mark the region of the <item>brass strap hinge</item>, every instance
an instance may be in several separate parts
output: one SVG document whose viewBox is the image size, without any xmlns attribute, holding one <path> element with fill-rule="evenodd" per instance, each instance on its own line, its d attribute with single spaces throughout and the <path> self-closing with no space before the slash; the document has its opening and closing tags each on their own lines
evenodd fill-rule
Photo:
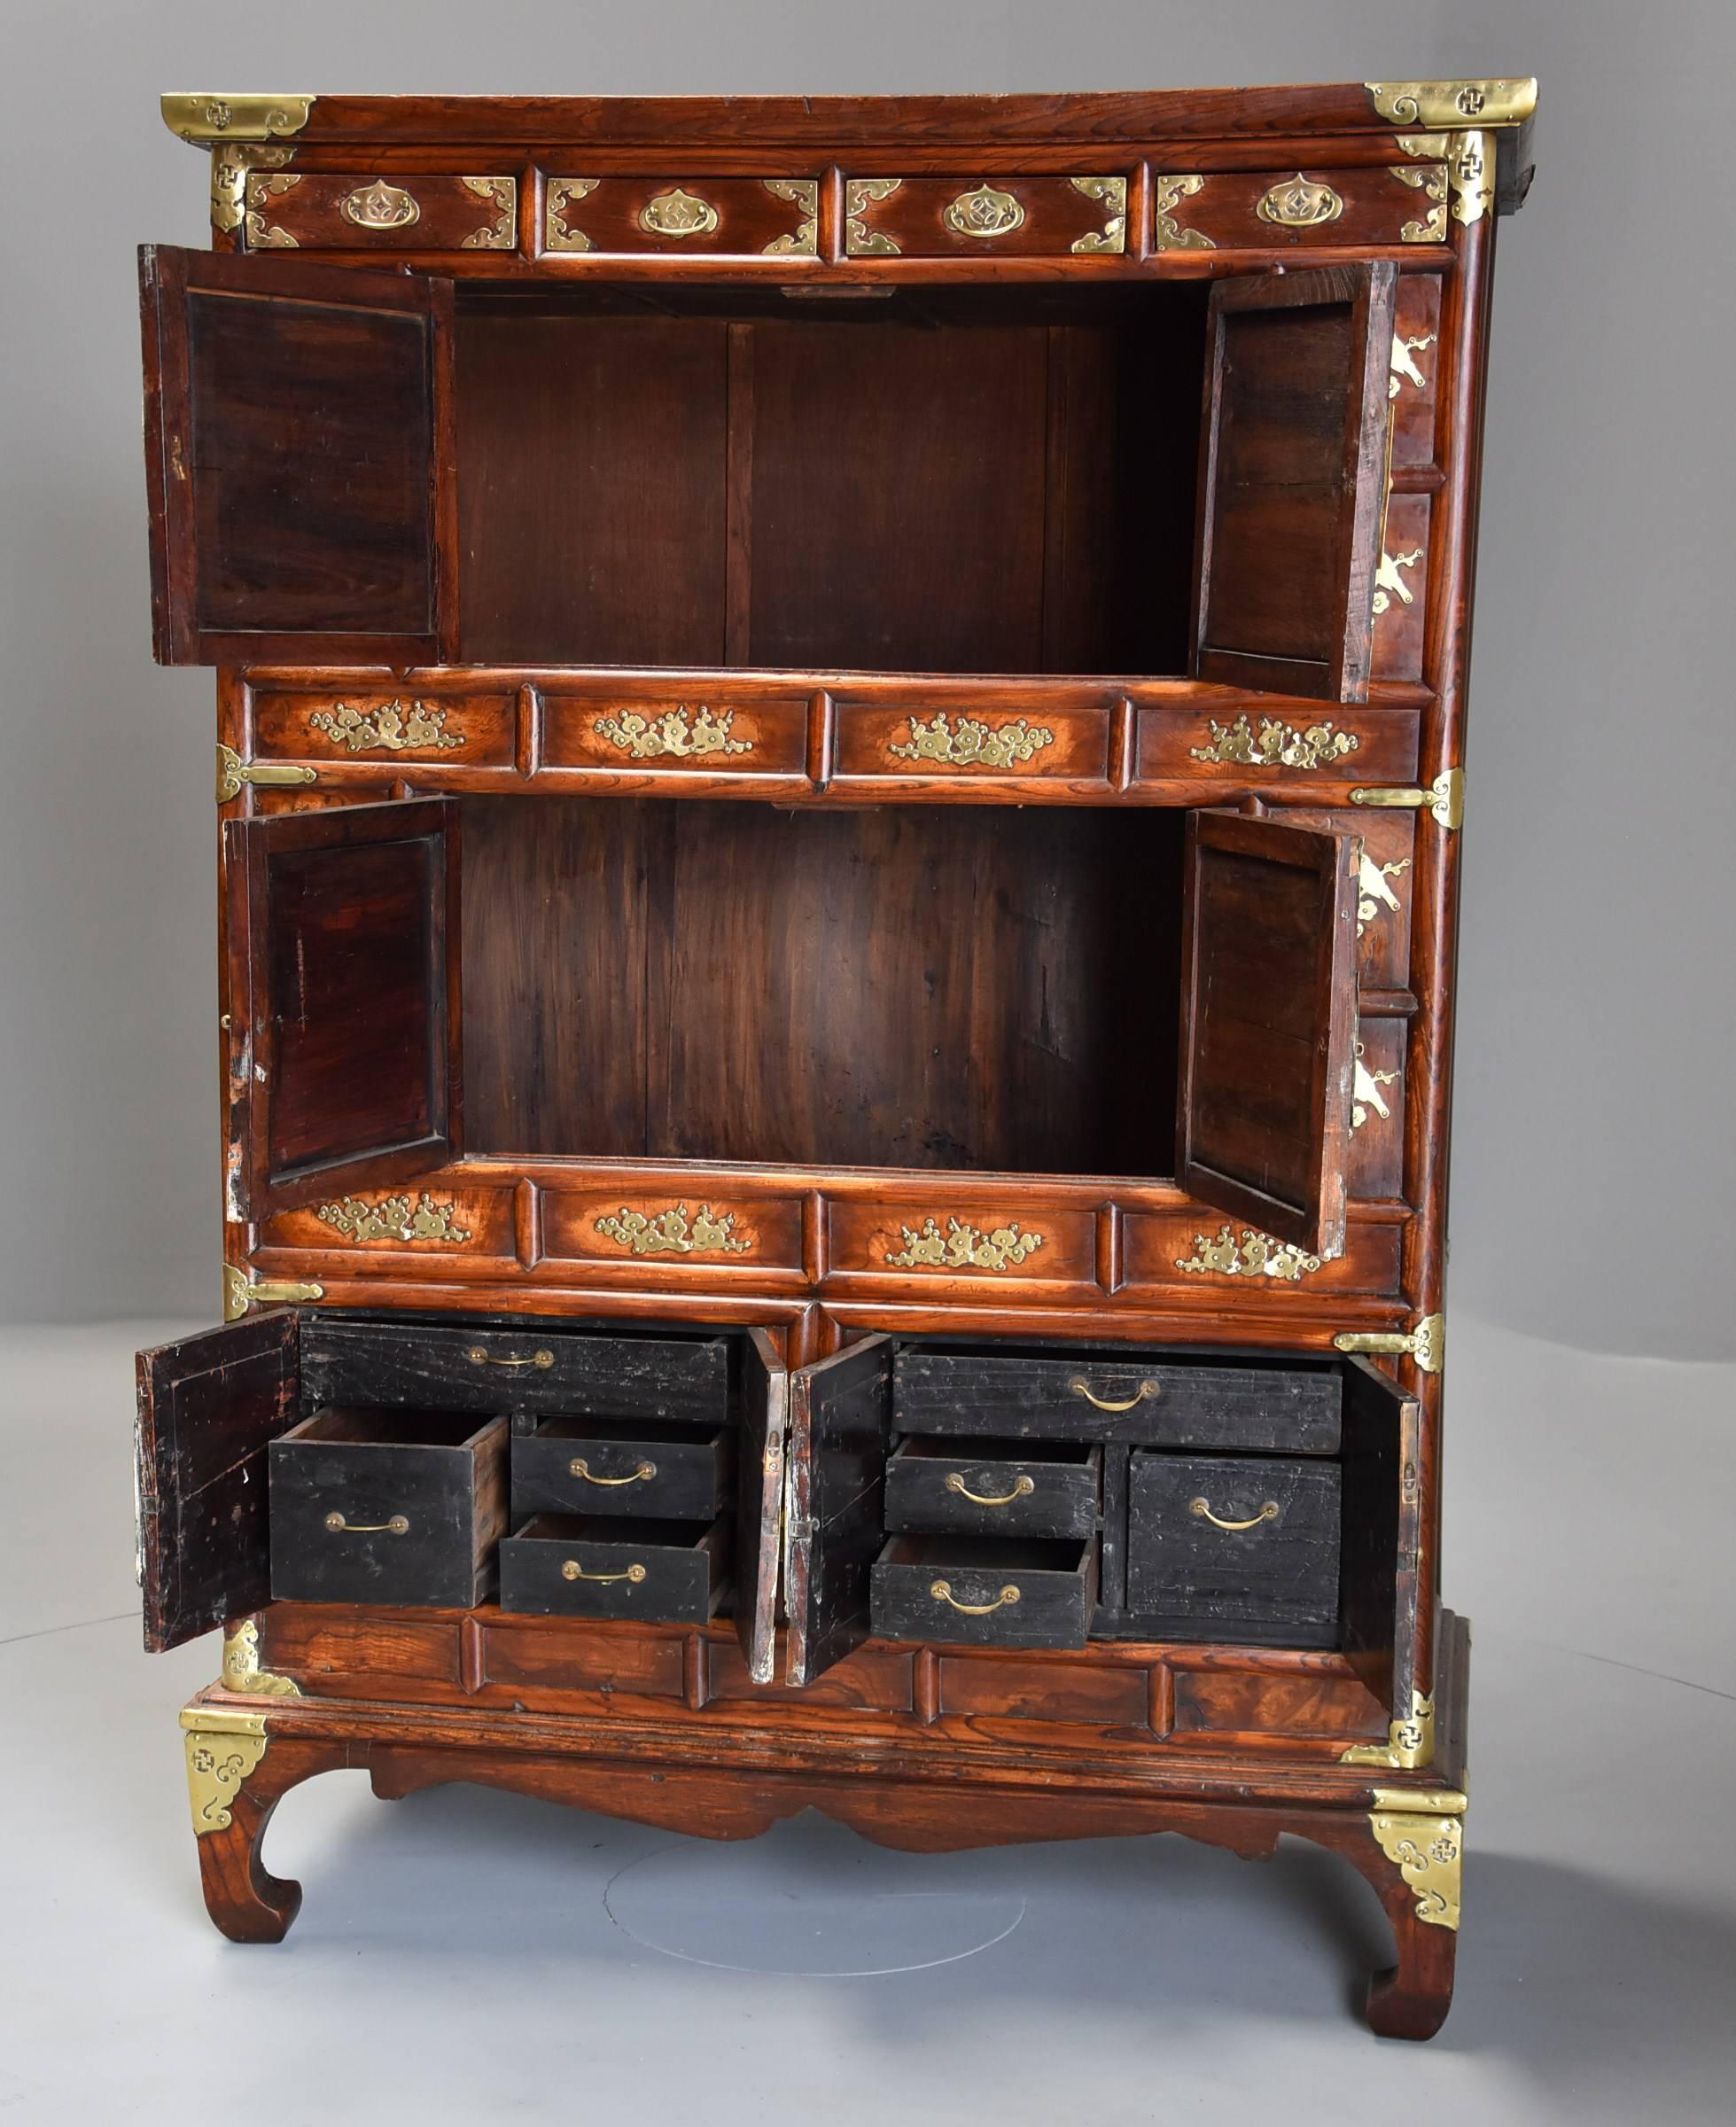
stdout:
<svg viewBox="0 0 1736 2127">
<path fill-rule="evenodd" d="M 220 742 L 216 748 L 216 799 L 220 804 L 237 798 L 245 783 L 258 786 L 294 786 L 312 783 L 317 780 L 317 770 L 312 767 L 277 763 L 245 762 L 235 750 Z"/>
<path fill-rule="evenodd" d="M 1444 1315 L 1440 1312 L 1422 1317 L 1412 1331 L 1344 1332 L 1334 1336 L 1334 1347 L 1343 1352 L 1410 1357 L 1424 1373 L 1439 1374 L 1444 1367 Z"/>
<path fill-rule="evenodd" d="M 239 1321 L 253 1304 L 289 1303 L 320 1300 L 324 1297 L 324 1286 L 314 1282 L 264 1279 L 251 1281 L 245 1271 L 226 1264 L 223 1268 L 225 1321 Z"/>
<path fill-rule="evenodd" d="M 1351 801 L 1357 806 L 1390 809 L 1427 809 L 1439 826 L 1452 830 L 1460 827 L 1464 814 L 1465 771 L 1458 767 L 1443 771 L 1427 789 L 1415 786 L 1392 787 L 1360 787 L 1351 790 Z"/>
</svg>

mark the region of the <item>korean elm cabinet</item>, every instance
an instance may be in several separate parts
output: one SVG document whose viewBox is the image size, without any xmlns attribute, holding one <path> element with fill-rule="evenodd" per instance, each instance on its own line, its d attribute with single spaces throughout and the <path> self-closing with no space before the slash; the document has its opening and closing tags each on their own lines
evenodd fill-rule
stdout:
<svg viewBox="0 0 1736 2127">
<path fill-rule="evenodd" d="M 1495 222 L 1526 190 L 1530 81 L 1000 97 L 692 100 L 170 96 L 168 124 L 210 152 L 213 248 L 141 254 L 155 652 L 217 669 L 225 1326 L 139 1358 L 140 1561 L 150 1648 L 223 1628 L 222 1675 L 181 1717 L 207 1906 L 236 1940 L 278 1940 L 300 1899 L 257 1853 L 276 1798 L 324 1768 L 365 1764 L 381 1796 L 463 1778 L 712 1836 L 745 1836 L 807 1806 L 910 1850 L 1172 1829 L 1252 1855 L 1289 1832 L 1343 1852 L 1382 1897 L 1397 1949 L 1368 1998 L 1376 2031 L 1427 2037 L 1447 2012 L 1459 1913 L 1468 1634 L 1440 1601 L 1439 1492 L 1447 1116 L 1477 450 Z"/>
</svg>

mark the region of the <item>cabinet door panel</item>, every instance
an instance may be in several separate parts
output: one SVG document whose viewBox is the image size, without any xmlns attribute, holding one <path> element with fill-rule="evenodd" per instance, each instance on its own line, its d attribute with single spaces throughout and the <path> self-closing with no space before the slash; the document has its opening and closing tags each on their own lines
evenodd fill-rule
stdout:
<svg viewBox="0 0 1736 2127">
<path fill-rule="evenodd" d="M 232 997 L 232 1129 L 246 1146 L 239 1180 L 251 1218 L 427 1171 L 459 1156 L 462 1145 L 459 1009 L 458 805 L 439 799 L 228 822 L 226 828 Z"/>
<path fill-rule="evenodd" d="M 1189 814 L 1184 861 L 1184 932 L 1176 1175 L 1189 1195 L 1319 1257 L 1336 1256 L 1343 1248 L 1355 1032 L 1355 936 L 1358 846 L 1355 837 L 1224 812 Z"/>
<path fill-rule="evenodd" d="M 789 1400 L 789 1374 L 769 1337 L 761 1329 L 749 1328 L 742 1358 L 735 1582 L 735 1618 L 737 1635 L 751 1680 L 761 1685 L 773 1681 Z"/>
<path fill-rule="evenodd" d="M 165 664 L 372 660 L 401 666 L 438 659 L 451 602 L 450 478 L 441 436 L 449 425 L 451 284 L 420 277 L 145 246 L 140 259 L 155 654 Z"/>
<path fill-rule="evenodd" d="M 238 1322 L 137 1354 L 136 1459 L 139 1568 L 146 1649 L 165 1652 L 269 1601 L 267 1448 L 298 1422 L 298 1316 L 292 1311 L 252 1314 Z"/>
<path fill-rule="evenodd" d="M 784 1523 L 784 1601 L 788 1624 L 785 1682 L 805 1686 L 868 1636 L 871 1576 L 883 1540 L 885 1458 L 890 1442 L 893 1343 L 888 1336 L 873 1336 L 792 1375 Z"/>
<path fill-rule="evenodd" d="M 1421 1406 L 1367 1360 L 1353 1359 L 1345 1365 L 1343 1472 L 1343 1538 L 1341 1556 L 1340 1623 L 1343 1647 L 1369 1689 L 1400 1718 L 1410 1716 L 1414 1681 L 1419 1601 L 1418 1556 L 1421 1534 Z"/>
<path fill-rule="evenodd" d="M 1361 701 L 1367 692 L 1374 573 L 1378 561 L 1396 269 L 1388 262 L 1224 280 L 1211 291 L 1203 428 L 1193 668 L 1199 677 L 1316 698 Z"/>
</svg>

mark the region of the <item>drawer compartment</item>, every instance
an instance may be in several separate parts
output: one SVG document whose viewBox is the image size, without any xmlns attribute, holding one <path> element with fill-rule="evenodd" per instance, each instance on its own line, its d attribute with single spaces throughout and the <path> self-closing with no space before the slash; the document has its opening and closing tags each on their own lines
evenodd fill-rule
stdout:
<svg viewBox="0 0 1736 2127">
<path fill-rule="evenodd" d="M 913 1344 L 899 1347 L 895 1362 L 895 1421 L 899 1430 L 922 1433 L 983 1433 L 1008 1437 L 1114 1440 L 1151 1445 L 1330 1455 L 1339 1447 L 1342 1382 L 1332 1361 L 1263 1364 L 1206 1357 L 1178 1359 L 1123 1349 L 1062 1351 Z"/>
<path fill-rule="evenodd" d="M 508 1420 L 453 1412 L 327 1406 L 270 1444 L 269 1492 L 272 1596 L 279 1600 L 469 1608 L 485 1594 L 506 1518 Z"/>
<path fill-rule="evenodd" d="M 549 1515 L 536 1516 L 500 1543 L 500 1609 L 507 1612 L 677 1622 L 703 1622 L 715 1612 L 727 1589 L 731 1532 L 723 1518 L 702 1531 L 679 1522 Z"/>
<path fill-rule="evenodd" d="M 954 1536 L 894 1536 L 883 1550 L 871 1572 L 871 1631 L 880 1638 L 1017 1647 L 1083 1648 L 1095 1597 L 1096 1546 L 1094 1542 Z"/>
<path fill-rule="evenodd" d="M 706 1434 L 678 1422 L 557 1417 L 543 1422 L 533 1434 L 514 1437 L 511 1446 L 511 1503 L 514 1520 L 541 1513 L 625 1515 L 709 1523 L 723 1510 L 734 1467 L 734 1433 L 725 1429 Z"/>
<path fill-rule="evenodd" d="M 1335 1462 L 1198 1457 L 1136 1452 L 1130 1460 L 1127 1605 L 1133 1612 L 1212 1631 L 1307 1629 L 1312 1633 L 1335 1624 L 1338 1616 L 1341 1505 L 1340 1469 Z"/>
<path fill-rule="evenodd" d="M 965 261 L 1000 256 L 1063 257 L 1070 254 L 1125 253 L 1126 176 L 1114 171 L 1073 175 L 1044 173 L 984 174 L 850 177 L 845 187 L 845 254 L 852 259 L 891 255 Z"/>
<path fill-rule="evenodd" d="M 517 247 L 517 179 L 511 176 L 418 173 L 386 177 L 366 172 L 290 174 L 254 170 L 246 176 L 245 231 L 248 251 L 289 248 L 432 252 L 510 251 Z"/>
<path fill-rule="evenodd" d="M 884 1523 L 889 1531 L 979 1532 L 985 1535 L 1087 1538 L 1094 1533 L 1100 1496 L 1102 1449 L 1081 1443 L 979 1439 L 965 1440 L 914 1437 L 905 1439 L 887 1462 Z"/>
<path fill-rule="evenodd" d="M 404 1321 L 343 1320 L 310 1313 L 301 1330 L 303 1399 L 329 1403 L 438 1405 L 453 1409 L 581 1414 L 724 1424 L 729 1411 L 729 1344 L 726 1336 L 576 1333 L 541 1324 L 513 1328 L 476 1328 Z"/>
</svg>

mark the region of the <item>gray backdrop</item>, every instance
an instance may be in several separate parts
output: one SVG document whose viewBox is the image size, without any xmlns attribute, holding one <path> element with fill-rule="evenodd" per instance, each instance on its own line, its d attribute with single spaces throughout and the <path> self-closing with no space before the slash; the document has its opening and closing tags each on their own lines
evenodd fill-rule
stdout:
<svg viewBox="0 0 1736 2127">
<path fill-rule="evenodd" d="M 477 92 L 941 92 L 1538 74 L 1537 183 L 1525 213 L 1501 226 L 1472 705 L 1454 1180 L 1452 1303 L 1536 1335 L 1595 1349 L 1700 1358 L 1736 1356 L 1736 1308 L 1722 1301 L 1732 1167 L 1730 948 L 1736 742 L 1714 722 L 1713 666 L 1727 668 L 1732 598 L 1719 538 L 1732 493 L 1730 368 L 1736 356 L 1722 113 L 1736 58 L 1736 12 L 1695 0 L 1223 0 L 1205 10 L 1135 0 L 743 0 L 588 1 L 306 0 L 277 11 L 221 9 L 207 0 L 7 0 L 10 102 L 4 130 L 4 499 L 0 726 L 0 1318 L 210 1313 L 218 1298 L 212 682 L 206 673 L 159 671 L 149 653 L 134 245 L 206 241 L 205 160 L 161 129 L 161 89 Z"/>
</svg>

